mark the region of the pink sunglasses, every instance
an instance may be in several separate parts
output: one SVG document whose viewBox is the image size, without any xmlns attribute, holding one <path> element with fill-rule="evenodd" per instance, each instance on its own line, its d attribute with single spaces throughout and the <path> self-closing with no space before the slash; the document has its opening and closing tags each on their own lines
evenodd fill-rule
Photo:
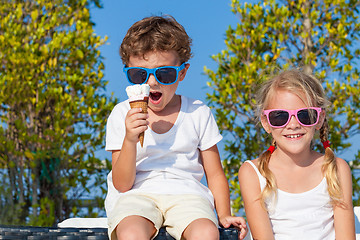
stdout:
<svg viewBox="0 0 360 240">
<path fill-rule="evenodd" d="M 307 108 L 302 108 L 294 110 L 276 109 L 272 109 L 264 110 L 263 113 L 267 118 L 268 122 L 272 128 L 280 128 L 286 126 L 289 122 L 291 118 L 291 116 L 295 116 L 298 122 L 303 126 L 310 127 L 308 126 L 313 126 L 317 124 L 319 120 L 320 113 L 323 109 L 316 107 L 311 107 Z"/>
</svg>

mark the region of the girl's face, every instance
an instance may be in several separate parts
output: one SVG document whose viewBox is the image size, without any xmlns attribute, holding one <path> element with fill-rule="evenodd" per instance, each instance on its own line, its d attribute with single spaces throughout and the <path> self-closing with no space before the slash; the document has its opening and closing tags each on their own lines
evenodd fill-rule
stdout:
<svg viewBox="0 0 360 240">
<path fill-rule="evenodd" d="M 295 116 L 290 116 L 290 120 L 285 126 L 278 128 L 272 127 L 268 122 L 267 118 L 263 115 L 261 118 L 261 122 L 264 128 L 267 132 L 272 134 L 272 136 L 276 142 L 278 149 L 289 154 L 297 154 L 302 153 L 305 151 L 310 151 L 310 146 L 312 138 L 313 139 L 315 131 L 316 130 L 320 129 L 323 123 L 323 118 L 324 114 L 322 110 L 319 120 L 317 124 L 313 126 L 304 126 L 299 123 Z M 265 110 L 272 109 L 277 109 L 294 110 L 308 107 L 301 98 L 305 99 L 304 93 L 299 96 L 287 90 L 279 90 L 275 90 L 271 97 L 270 97 L 268 105 Z"/>
</svg>

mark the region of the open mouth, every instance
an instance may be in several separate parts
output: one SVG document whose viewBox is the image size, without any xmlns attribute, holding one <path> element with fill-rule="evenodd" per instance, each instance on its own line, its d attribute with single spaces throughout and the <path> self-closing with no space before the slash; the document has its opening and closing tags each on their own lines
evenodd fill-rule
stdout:
<svg viewBox="0 0 360 240">
<path fill-rule="evenodd" d="M 162 93 L 160 92 L 150 92 L 150 95 L 149 96 L 151 100 L 155 102 L 159 101 L 162 95 Z"/>
<path fill-rule="evenodd" d="M 286 138 L 290 138 L 293 139 L 298 138 L 304 135 L 305 134 L 293 134 L 289 135 L 285 135 Z"/>
</svg>

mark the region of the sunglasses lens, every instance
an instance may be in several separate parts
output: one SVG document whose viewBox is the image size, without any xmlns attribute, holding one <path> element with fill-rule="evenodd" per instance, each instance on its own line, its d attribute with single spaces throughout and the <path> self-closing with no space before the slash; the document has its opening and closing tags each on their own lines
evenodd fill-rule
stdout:
<svg viewBox="0 0 360 240">
<path fill-rule="evenodd" d="M 269 114 L 269 121 L 271 125 L 278 127 L 278 126 L 282 126 L 286 124 L 289 118 L 289 113 L 285 111 L 277 110 L 273 111 L 272 110 Z"/>
<path fill-rule="evenodd" d="M 177 77 L 177 73 L 176 69 L 172 68 L 165 68 L 167 67 L 163 68 L 157 69 L 155 73 L 158 80 L 162 83 L 166 84 L 170 84 L 175 82 Z"/>
<path fill-rule="evenodd" d="M 299 111 L 298 110 L 297 116 L 300 122 L 304 125 L 311 125 L 316 123 L 318 116 L 318 114 L 316 110 L 314 109 L 304 109 Z"/>
<path fill-rule="evenodd" d="M 147 74 L 146 70 L 134 68 L 127 70 L 127 76 L 130 82 L 134 84 L 141 84 L 145 82 L 146 82 L 147 78 Z"/>
</svg>

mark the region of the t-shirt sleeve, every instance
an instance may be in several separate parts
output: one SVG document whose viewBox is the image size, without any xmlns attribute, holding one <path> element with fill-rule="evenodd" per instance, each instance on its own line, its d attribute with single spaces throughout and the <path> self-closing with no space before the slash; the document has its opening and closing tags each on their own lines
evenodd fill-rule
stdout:
<svg viewBox="0 0 360 240">
<path fill-rule="evenodd" d="M 208 149 L 218 143 L 222 138 L 222 137 L 219 131 L 217 124 L 213 115 L 209 107 L 205 105 L 201 108 L 200 119 L 201 123 L 200 128 L 200 134 L 199 149 L 202 151 Z"/>
<path fill-rule="evenodd" d="M 125 135 L 125 117 L 127 113 L 130 108 L 128 103 L 127 102 L 123 102 L 118 104 L 117 104 L 112 111 L 108 118 L 106 128 L 106 141 L 105 150 L 108 151 L 117 150 L 121 150 L 121 149 Z"/>
</svg>

